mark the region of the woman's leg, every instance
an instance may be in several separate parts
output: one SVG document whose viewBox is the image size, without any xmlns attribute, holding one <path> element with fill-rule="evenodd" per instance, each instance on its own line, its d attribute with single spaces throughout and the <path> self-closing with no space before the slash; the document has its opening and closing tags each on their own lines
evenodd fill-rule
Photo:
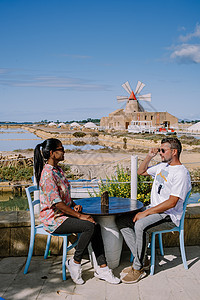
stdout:
<svg viewBox="0 0 200 300">
<path fill-rule="evenodd" d="M 106 259 L 105 257 L 105 253 L 103 241 L 101 233 L 101 229 L 99 224 L 96 224 L 95 226 L 94 233 L 91 239 L 91 242 L 93 250 L 94 251 L 97 262 L 98 266 L 107 265 Z"/>
<path fill-rule="evenodd" d="M 77 233 L 81 233 L 78 242 L 74 256 L 75 261 L 80 263 L 84 252 L 88 245 L 91 240 L 95 230 L 96 225 L 88 221 L 82 220 L 75 218 L 69 217 L 53 232 L 57 234 Z"/>
<path fill-rule="evenodd" d="M 110 283 L 114 284 L 118 284 L 121 280 L 114 276 L 112 272 L 107 266 L 104 250 L 103 241 L 102 239 L 100 225 L 92 223 L 88 221 L 85 221 L 74 218 L 69 217 L 58 227 L 54 233 L 62 234 L 67 233 L 73 233 L 71 232 L 81 233 L 77 246 L 74 257 L 74 262 L 70 260 L 67 261 L 67 267 L 70 273 L 71 277 L 76 284 L 83 284 L 84 282 L 81 276 L 81 265 L 75 262 L 81 262 L 84 251 L 91 240 L 92 245 L 97 261 L 98 265 L 100 266 L 98 270 L 95 270 L 95 276 Z"/>
</svg>

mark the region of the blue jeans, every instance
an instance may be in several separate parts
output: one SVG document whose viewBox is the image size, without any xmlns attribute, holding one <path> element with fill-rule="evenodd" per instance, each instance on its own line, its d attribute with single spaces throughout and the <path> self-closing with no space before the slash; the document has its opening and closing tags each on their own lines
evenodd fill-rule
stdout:
<svg viewBox="0 0 200 300">
<path fill-rule="evenodd" d="M 170 216 L 164 213 L 156 214 L 149 215 L 139 220 L 134 223 L 133 220 L 134 214 L 122 215 L 116 218 L 116 223 L 119 229 L 122 234 L 127 245 L 130 249 L 134 257 L 133 268 L 139 271 L 143 266 L 143 262 L 146 252 L 149 238 L 149 234 L 155 231 L 165 230 L 166 229 L 170 229 L 176 226 L 171 220 Z"/>
</svg>

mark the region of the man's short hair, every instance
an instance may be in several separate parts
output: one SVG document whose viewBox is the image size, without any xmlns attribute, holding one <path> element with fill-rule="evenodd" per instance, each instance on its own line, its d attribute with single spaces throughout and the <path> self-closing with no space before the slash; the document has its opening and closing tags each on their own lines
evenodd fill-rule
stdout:
<svg viewBox="0 0 200 300">
<path fill-rule="evenodd" d="M 182 146 L 180 141 L 176 138 L 172 137 L 165 137 L 167 138 L 164 138 L 161 140 L 161 144 L 168 143 L 171 145 L 171 149 L 177 149 L 178 157 L 178 159 L 182 150 Z"/>
</svg>

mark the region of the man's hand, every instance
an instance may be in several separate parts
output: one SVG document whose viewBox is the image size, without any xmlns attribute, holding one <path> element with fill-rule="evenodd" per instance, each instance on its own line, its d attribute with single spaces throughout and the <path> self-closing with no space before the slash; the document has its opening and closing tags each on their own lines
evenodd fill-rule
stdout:
<svg viewBox="0 0 200 300">
<path fill-rule="evenodd" d="M 79 212 L 83 211 L 82 210 L 82 206 L 80 205 L 75 205 L 74 207 L 74 211 Z"/>
<path fill-rule="evenodd" d="M 153 148 L 149 149 L 148 155 L 153 158 L 154 157 L 156 156 L 159 150 L 159 148 Z"/>
<path fill-rule="evenodd" d="M 150 162 L 152 159 L 152 158 L 156 156 L 159 150 L 159 148 L 151 148 L 148 153 L 144 160 L 143 160 L 139 166 L 137 173 L 138 175 L 142 175 L 145 176 L 150 175 L 147 172 L 148 167 Z"/>
<path fill-rule="evenodd" d="M 139 220 L 147 216 L 147 210 L 145 211 L 139 212 L 133 217 L 133 221 L 134 223 Z"/>
</svg>

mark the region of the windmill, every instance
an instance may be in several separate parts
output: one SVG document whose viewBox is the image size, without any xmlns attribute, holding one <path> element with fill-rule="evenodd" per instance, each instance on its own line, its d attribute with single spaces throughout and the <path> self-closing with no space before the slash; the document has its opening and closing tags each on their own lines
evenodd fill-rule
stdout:
<svg viewBox="0 0 200 300">
<path fill-rule="evenodd" d="M 140 95 L 140 93 L 144 87 L 146 85 L 140 81 L 138 81 L 138 82 L 134 93 L 132 89 L 131 88 L 129 83 L 128 81 L 123 84 L 122 85 L 123 88 L 128 92 L 130 96 L 117 96 L 117 99 L 118 103 L 125 102 L 126 100 L 126 106 L 125 111 L 126 113 L 137 112 L 141 112 L 145 111 L 143 107 L 139 102 L 140 100 L 150 102 L 151 100 L 151 93 L 143 95 Z"/>
</svg>

